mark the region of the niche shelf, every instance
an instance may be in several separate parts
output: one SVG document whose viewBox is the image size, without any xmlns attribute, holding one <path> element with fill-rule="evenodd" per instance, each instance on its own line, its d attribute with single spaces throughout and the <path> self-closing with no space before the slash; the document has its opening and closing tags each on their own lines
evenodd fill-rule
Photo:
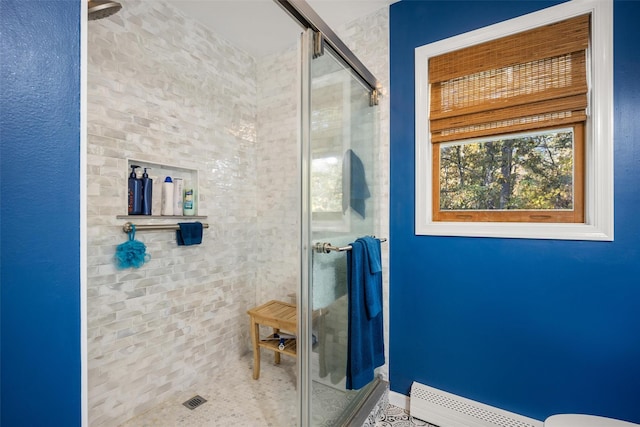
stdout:
<svg viewBox="0 0 640 427">
<path fill-rule="evenodd" d="M 181 219 L 185 220 L 194 219 L 202 219 L 207 218 L 207 216 L 199 214 L 200 202 L 198 174 L 198 170 L 164 163 L 151 162 L 146 160 L 131 158 L 127 160 L 127 168 L 123 201 L 124 201 L 124 214 L 115 216 L 118 219 L 133 219 L 137 220 L 148 219 L 175 219 Z M 178 178 L 182 179 L 185 186 L 190 183 L 194 190 L 195 211 L 196 215 L 160 215 L 162 198 L 162 185 L 167 175 L 173 179 Z M 148 169 L 147 173 L 153 181 L 152 202 L 152 215 L 128 215 L 127 199 L 128 187 L 128 179 L 132 165 L 139 166 L 144 172 L 144 167 Z"/>
<path fill-rule="evenodd" d="M 205 219 L 209 216 L 196 215 L 186 216 L 174 216 L 152 215 L 126 215 L 117 215 L 116 218 L 119 219 L 133 219 L 137 220 L 148 219 L 152 219 L 156 220 L 161 219 L 165 219 L 169 220 L 174 219 Z"/>
</svg>

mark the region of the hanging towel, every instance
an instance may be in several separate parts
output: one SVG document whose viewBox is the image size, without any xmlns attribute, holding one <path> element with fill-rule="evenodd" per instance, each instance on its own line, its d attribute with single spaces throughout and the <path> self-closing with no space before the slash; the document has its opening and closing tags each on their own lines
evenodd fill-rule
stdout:
<svg viewBox="0 0 640 427">
<path fill-rule="evenodd" d="M 343 163 L 343 198 L 342 202 L 343 214 L 350 206 L 365 219 L 365 200 L 371 196 L 366 181 L 364 166 L 360 158 L 349 148 L 344 154 Z"/>
<path fill-rule="evenodd" d="M 363 237 L 351 243 L 352 249 L 347 252 L 348 274 L 348 337 L 347 372 L 346 389 L 360 389 L 374 379 L 374 368 L 385 364 L 382 301 L 382 278 L 380 252 L 380 240 L 370 237 Z"/>
<path fill-rule="evenodd" d="M 200 244 L 202 240 L 203 232 L 203 228 L 202 223 L 198 222 L 194 222 L 192 223 L 178 223 L 180 229 L 176 231 L 176 239 L 178 245 L 191 245 Z"/>
</svg>

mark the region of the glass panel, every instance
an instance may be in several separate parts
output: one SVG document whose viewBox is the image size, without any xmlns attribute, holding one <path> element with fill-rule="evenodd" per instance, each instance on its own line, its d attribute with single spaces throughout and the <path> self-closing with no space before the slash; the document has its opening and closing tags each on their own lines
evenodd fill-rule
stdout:
<svg viewBox="0 0 640 427">
<path fill-rule="evenodd" d="M 573 210 L 574 160 L 574 136 L 573 129 L 557 129 L 542 132 L 502 136 L 486 139 L 440 144 L 440 210 Z"/>
<path fill-rule="evenodd" d="M 325 223 L 329 221 L 337 222 L 341 220 L 342 216 L 342 203 L 343 185 L 341 165 L 341 159 L 334 155 L 328 155 L 324 157 L 319 155 L 318 157 L 312 159 L 311 165 L 313 178 L 311 192 L 313 195 L 311 210 L 312 210 L 313 219 L 319 223 Z"/>
<path fill-rule="evenodd" d="M 312 243 L 327 242 L 339 246 L 347 245 L 360 236 L 374 234 L 374 220 L 377 216 L 375 186 L 376 173 L 374 169 L 377 137 L 376 120 L 377 108 L 369 107 L 369 90 L 326 48 L 325 54 L 311 62 L 309 181 L 310 231 Z M 368 389 L 346 390 L 347 334 L 347 258 L 344 252 L 314 253 L 310 272 L 312 331 L 310 358 L 311 385 L 311 426 L 339 425 L 359 406 Z"/>
</svg>

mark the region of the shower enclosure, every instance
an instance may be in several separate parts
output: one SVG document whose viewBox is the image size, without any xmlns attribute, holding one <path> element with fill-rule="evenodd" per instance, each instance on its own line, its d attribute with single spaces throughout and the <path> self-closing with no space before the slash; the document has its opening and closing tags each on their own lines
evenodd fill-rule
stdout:
<svg viewBox="0 0 640 427">
<path fill-rule="evenodd" d="M 291 44 L 261 56 L 250 53 L 187 14 L 182 7 L 201 2 L 122 0 L 118 13 L 88 23 L 87 82 L 87 410 L 89 425 L 166 425 L 212 414 L 209 425 L 244 425 L 321 426 L 362 425 L 387 384 L 377 379 L 358 391 L 345 389 L 347 350 L 347 253 L 326 248 L 346 246 L 362 235 L 384 234 L 380 197 L 379 110 L 375 79 L 304 0 L 268 2 L 290 28 Z M 166 174 L 199 181 L 198 218 L 150 216 L 129 217 L 126 213 L 127 169 L 131 163 L 157 166 L 149 171 L 159 191 Z M 260 379 L 252 379 L 248 310 L 273 299 L 297 304 L 297 358 L 283 357 L 281 366 L 272 364 L 273 356 L 265 351 Z M 126 239 L 122 224 L 161 225 L 194 220 L 209 224 L 199 245 L 177 247 L 174 232 L 139 230 L 135 238 L 145 243 L 150 258 L 141 269 L 117 270 L 112 259 L 115 247 Z M 374 52 L 388 19 L 384 13 L 368 27 L 381 29 L 377 35 L 355 31 L 358 42 Z M 199 394 L 208 401 L 189 413 L 181 403 Z M 239 411 L 258 414 L 258 418 L 239 418 Z"/>
<path fill-rule="evenodd" d="M 362 425 L 372 408 L 371 402 L 375 402 L 385 390 L 384 382 L 376 379 L 360 390 L 346 390 L 348 328 L 347 273 L 347 251 L 349 243 L 364 235 L 375 235 L 378 224 L 378 125 L 377 91 L 375 78 L 327 27 L 324 33 L 312 24 L 302 37 L 302 163 L 302 242 L 302 277 L 299 295 L 299 382 L 301 393 L 300 426 L 345 425 Z"/>
</svg>

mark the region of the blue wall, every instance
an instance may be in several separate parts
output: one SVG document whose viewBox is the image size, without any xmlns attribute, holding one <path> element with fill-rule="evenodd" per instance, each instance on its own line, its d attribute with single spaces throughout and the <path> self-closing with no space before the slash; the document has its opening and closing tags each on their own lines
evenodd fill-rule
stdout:
<svg viewBox="0 0 640 427">
<path fill-rule="evenodd" d="M 1 218 L 1 411 L 0 424 L 4 426 L 79 426 L 81 421 L 80 314 L 79 161 L 80 115 L 80 42 L 79 33 L 80 1 L 44 1 L 2 0 L 0 4 L 0 60 Z"/>
<path fill-rule="evenodd" d="M 615 242 L 597 242 L 414 236 L 414 48 L 422 45 L 551 6 L 553 2 L 503 1 L 404 1 L 390 6 L 391 96 L 390 382 L 392 390 L 407 395 L 413 380 L 494 406 L 542 420 L 551 414 L 573 412 L 599 414 L 640 423 L 640 219 L 639 175 L 640 171 L 640 93 L 637 19 L 640 15 L 640 2 L 614 2 L 615 60 Z"/>
</svg>

